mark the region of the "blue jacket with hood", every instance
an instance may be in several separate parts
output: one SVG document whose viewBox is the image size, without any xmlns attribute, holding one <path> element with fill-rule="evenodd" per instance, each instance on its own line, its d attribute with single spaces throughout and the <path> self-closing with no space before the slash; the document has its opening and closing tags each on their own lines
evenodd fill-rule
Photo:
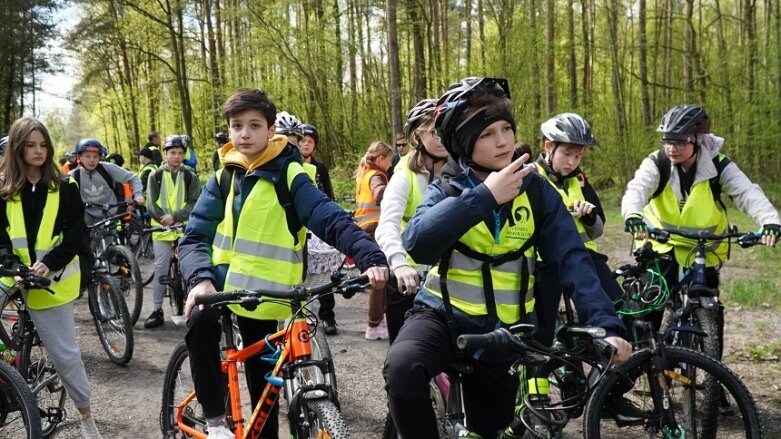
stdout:
<svg viewBox="0 0 781 439">
<path fill-rule="evenodd" d="M 431 184 L 402 235 L 403 244 L 411 257 L 418 263 L 433 265 L 439 263 L 440 255 L 470 229 L 482 221 L 497 235 L 508 219 L 509 203 L 499 206 L 487 186 L 481 182 L 470 168 L 451 160 L 444 166 L 443 175 L 459 195 L 448 196 L 440 179 Z M 587 325 L 605 328 L 608 335 L 623 335 L 625 331 L 623 323 L 615 314 L 613 305 L 601 286 L 589 254 L 580 237 L 571 216 L 566 210 L 559 193 L 538 174 L 530 174 L 522 183 L 521 194 L 527 189 L 532 179 L 540 179 L 542 184 L 540 211 L 532 213 L 542 218 L 535 218 L 535 224 L 539 225 L 537 251 L 542 260 L 558 269 L 562 289 L 574 300 L 578 313 L 579 321 Z M 460 331 L 478 333 L 493 330 L 487 324 L 487 318 L 455 312 Z M 416 304 L 444 312 L 444 306 L 441 299 L 422 288 L 415 300 Z"/>
<path fill-rule="evenodd" d="M 383 253 L 370 237 L 357 226 L 343 209 L 328 198 L 315 186 L 305 173 L 294 178 L 290 191 L 294 210 L 301 223 L 314 234 L 340 251 L 354 259 L 358 268 L 363 271 L 372 266 L 387 266 L 387 261 Z M 222 290 L 229 265 L 213 267 L 211 259 L 212 245 L 217 227 L 223 219 L 225 203 L 215 173 L 206 183 L 191 214 L 179 246 L 181 265 L 184 277 L 189 283 L 194 277 L 211 279 L 218 290 Z M 238 153 L 229 142 L 219 151 L 226 170 L 234 169 L 239 190 L 235 193 L 233 206 L 234 218 L 238 218 L 246 197 L 260 178 L 275 182 L 281 178 L 283 169 L 289 161 L 302 161 L 297 149 L 287 145 L 278 156 L 250 171 L 235 157 Z M 286 142 L 285 136 L 275 136 L 269 142 Z"/>
</svg>

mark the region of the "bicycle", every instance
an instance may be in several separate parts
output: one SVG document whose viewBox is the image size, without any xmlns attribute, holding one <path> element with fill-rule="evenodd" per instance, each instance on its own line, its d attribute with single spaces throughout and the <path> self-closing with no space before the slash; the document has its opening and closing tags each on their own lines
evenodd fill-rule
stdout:
<svg viewBox="0 0 781 439">
<path fill-rule="evenodd" d="M 269 412 L 276 402 L 282 389 L 288 406 L 288 420 L 292 437 L 299 438 L 327 437 L 346 438 L 349 434 L 339 411 L 334 365 L 328 349 L 324 338 L 318 339 L 316 319 L 307 309 L 308 304 L 325 294 L 341 294 L 348 298 L 367 287 L 368 277 L 346 278 L 343 273 L 333 272 L 330 282 L 314 288 L 295 287 L 288 291 L 250 291 L 244 290 L 211 294 L 198 297 L 197 303 L 207 305 L 239 304 L 245 308 L 252 309 L 262 303 L 289 300 L 293 312 L 289 324 L 283 329 L 251 345 L 238 350 L 235 344 L 230 310 L 222 309 L 221 324 L 224 340 L 222 368 L 226 375 L 227 396 L 226 407 L 228 424 L 237 438 L 257 438 L 265 423 Z M 164 385 L 160 421 L 164 438 L 191 437 L 205 439 L 207 435 L 206 421 L 193 389 L 190 376 L 187 346 L 181 342 L 172 355 L 167 368 Z M 270 351 L 267 361 L 274 361 L 275 365 L 260 400 L 248 419 L 242 413 L 241 392 L 239 386 L 239 365 L 248 358 Z"/>
<path fill-rule="evenodd" d="M 134 259 L 127 248 L 122 246 L 109 246 L 106 234 L 102 229 L 116 222 L 115 214 L 88 227 L 96 259 L 90 274 L 90 280 L 87 287 L 89 308 L 102 346 L 111 361 L 116 364 L 122 366 L 128 363 L 132 357 L 134 347 L 133 332 L 133 326 L 124 295 L 111 270 L 110 255 L 121 255 L 126 258 Z M 116 253 L 112 253 L 112 249 L 123 249 Z"/>
<path fill-rule="evenodd" d="M 185 325 L 182 317 L 187 293 L 186 283 L 179 267 L 178 250 L 179 237 L 172 241 L 171 256 L 169 262 L 169 268 L 168 275 L 161 276 L 158 280 L 159 283 L 166 286 L 166 295 L 169 299 L 170 304 L 173 311 L 172 319 L 177 326 Z M 167 232 L 171 231 L 180 233 L 183 232 L 185 225 L 181 223 L 166 226 L 159 226 L 143 229 L 144 235 L 158 232 Z"/>
<path fill-rule="evenodd" d="M 722 335 L 719 330 L 719 308 L 723 306 L 720 302 L 718 289 L 707 287 L 705 278 L 706 258 L 709 243 L 718 243 L 726 239 L 730 248 L 733 240 L 744 249 L 760 243 L 761 235 L 755 232 L 741 233 L 733 228 L 726 233 L 714 234 L 703 231 L 695 232 L 676 230 L 649 228 L 648 233 L 650 237 L 661 243 L 667 243 L 673 235 L 697 241 L 686 260 L 684 271 L 675 284 L 668 287 L 665 282 L 658 290 L 665 295 L 669 295 L 660 326 L 660 333 L 667 334 L 666 341 L 670 344 L 698 350 L 715 359 L 720 360 L 722 349 Z M 652 256 L 658 261 L 670 260 L 671 257 L 656 253 Z M 719 271 L 722 265 L 721 260 L 715 270 Z M 657 263 L 655 276 L 660 276 Z"/>
<path fill-rule="evenodd" d="M 124 219 L 128 215 L 127 211 L 115 214 L 109 214 L 112 208 L 122 206 L 134 206 L 134 202 L 121 202 L 114 204 L 103 204 L 85 203 L 85 207 L 98 207 L 103 211 L 105 218 L 92 225 L 88 226 L 90 233 L 91 247 L 96 259 L 104 263 L 110 274 L 114 277 L 123 296 L 130 314 L 131 325 L 135 325 L 140 317 L 143 301 L 143 285 L 140 268 L 137 260 L 131 249 L 123 243 L 127 234 L 121 230 Z"/>
<path fill-rule="evenodd" d="M 41 437 L 42 433 L 38 411 L 33 394 L 25 381 L 12 366 L 0 360 L 0 434 L 4 437 L 22 437 L 33 439 Z"/>
<path fill-rule="evenodd" d="M 591 395 L 584 418 L 584 437 L 598 439 L 602 437 L 643 437 L 684 438 L 703 437 L 707 438 L 730 437 L 762 438 L 762 432 L 755 403 L 749 391 L 737 376 L 720 362 L 700 352 L 678 346 L 664 344 L 666 336 L 655 331 L 652 323 L 646 320 L 647 315 L 664 307 L 666 302 L 663 292 L 663 281 L 658 269 L 658 256 L 649 242 L 634 251 L 636 262 L 619 268 L 614 274 L 623 279 L 624 297 L 619 311 L 631 332 L 636 351 L 625 364 L 616 367 L 599 384 Z M 607 402 L 623 396 L 645 413 L 642 419 L 634 422 L 605 422 Z M 722 389 L 737 403 L 740 412 L 731 417 L 719 417 L 719 399 Z M 681 327 L 671 331 L 683 332 L 689 329 Z"/>
<path fill-rule="evenodd" d="M 126 228 L 127 244 L 131 249 L 138 263 L 142 276 L 142 286 L 148 286 L 154 279 L 154 259 L 152 233 L 144 230 L 151 226 L 150 217 L 146 209 L 140 208 L 135 210 L 132 218 L 127 223 Z"/>
<path fill-rule="evenodd" d="M 29 274 L 28 268 L 23 266 L 13 270 L 0 266 L 0 276 L 21 277 L 5 294 L 1 294 L 0 308 L 3 312 L 0 327 L 0 340 L 7 347 L 0 364 L 14 366 L 28 392 L 32 405 L 33 415 L 26 414 L 31 407 L 25 405 L 20 407 L 23 419 L 30 419 L 28 426 L 31 438 L 49 437 L 67 416 L 65 410 L 66 392 L 44 346 L 43 346 L 27 309 L 22 292 L 34 288 L 47 289 L 51 281 L 47 278 Z M 11 398 L 16 394 L 27 393 L 17 388 L 17 384 L 10 375 L 5 377 L 0 371 L 2 379 L 8 378 L 8 395 L 0 389 L 0 432 L 9 431 L 3 425 L 10 425 L 14 419 L 8 417 L 15 411 Z M 6 306 L 13 303 L 14 312 Z M 13 434 L 3 437 L 19 437 Z"/>
</svg>

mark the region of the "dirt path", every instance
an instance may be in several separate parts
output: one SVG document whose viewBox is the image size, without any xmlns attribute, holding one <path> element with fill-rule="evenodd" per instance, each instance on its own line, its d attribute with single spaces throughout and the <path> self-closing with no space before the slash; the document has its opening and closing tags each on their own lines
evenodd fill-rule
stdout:
<svg viewBox="0 0 781 439">
<path fill-rule="evenodd" d="M 141 320 L 135 329 L 135 355 L 127 367 L 117 367 L 108 361 L 100 346 L 84 298 L 77 305 L 77 322 L 80 341 L 93 389 L 93 404 L 99 426 L 105 438 L 161 438 L 158 420 L 165 368 L 171 351 L 184 337 L 184 328 L 174 326 L 169 319 L 164 327 L 152 330 L 143 329 L 143 320 L 151 310 L 149 300 L 152 292 L 148 288 Z M 386 403 L 381 370 L 388 342 L 364 340 L 366 297 L 359 295 L 348 301 L 337 297 L 337 317 L 340 333 L 329 340 L 336 364 L 343 414 L 354 438 L 370 439 L 379 437 L 386 411 Z M 726 319 L 726 362 L 747 384 L 759 405 L 766 438 L 781 438 L 781 365 L 776 348 L 781 349 L 778 335 L 781 331 L 781 321 L 777 310 L 729 310 Z M 602 248 L 611 256 L 611 267 L 627 261 L 627 240 L 608 240 Z M 67 419 L 55 438 L 79 438 L 76 410 L 71 404 Z M 578 437 L 581 422 L 575 420 L 568 429 L 574 437 Z M 607 234 L 620 235 L 617 230 L 609 230 Z M 166 307 L 167 319 L 170 310 Z"/>
</svg>

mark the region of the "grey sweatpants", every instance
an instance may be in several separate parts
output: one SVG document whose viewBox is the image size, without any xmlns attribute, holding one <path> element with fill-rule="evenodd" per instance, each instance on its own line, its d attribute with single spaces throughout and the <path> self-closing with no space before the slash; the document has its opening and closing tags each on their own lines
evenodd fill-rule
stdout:
<svg viewBox="0 0 781 439">
<path fill-rule="evenodd" d="M 42 342 L 51 359 L 68 394 L 78 409 L 90 407 L 91 390 L 82 358 L 76 335 L 73 306 L 73 302 L 56 307 L 43 310 L 36 310 L 28 309 L 30 315 Z"/>
<path fill-rule="evenodd" d="M 153 284 L 153 290 L 154 294 L 153 298 L 154 310 L 162 309 L 162 305 L 164 300 L 166 290 L 166 286 L 159 283 L 160 276 L 169 275 L 170 261 L 172 253 L 173 241 L 153 241 L 153 246 L 155 269 Z"/>
</svg>

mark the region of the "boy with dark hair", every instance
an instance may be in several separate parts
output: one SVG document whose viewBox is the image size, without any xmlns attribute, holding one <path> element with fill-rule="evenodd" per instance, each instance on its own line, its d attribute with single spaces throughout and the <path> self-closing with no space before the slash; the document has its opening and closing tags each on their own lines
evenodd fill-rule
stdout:
<svg viewBox="0 0 781 439">
<path fill-rule="evenodd" d="M 305 227 L 340 251 L 352 257 L 369 278 L 373 287 L 382 289 L 388 277 L 387 261 L 380 250 L 340 207 L 331 201 L 315 187 L 303 168 L 300 156 L 283 135 L 275 135 L 276 108 L 263 91 L 243 88 L 236 91 L 223 105 L 223 112 L 229 127 L 231 141 L 220 151 L 224 168 L 210 177 L 195 206 L 179 248 L 183 273 L 191 289 L 185 307 L 185 318 L 189 320 L 186 338 L 196 392 L 208 422 L 209 438 L 233 438 L 225 419 L 224 388 L 220 365 L 218 312 L 195 304 L 196 297 L 222 290 L 251 289 L 273 289 L 286 291 L 302 282 Z M 245 346 L 251 344 L 276 331 L 277 321 L 290 317 L 290 307 L 284 304 L 262 303 L 254 312 L 232 305 Z M 267 380 L 263 377 L 274 366 L 254 357 L 245 363 L 247 382 L 254 407 Z M 278 404 L 271 414 L 260 436 L 274 438 L 278 436 Z M 225 172 L 230 173 L 231 188 L 224 194 L 219 184 Z M 292 206 L 285 208 L 278 198 L 278 191 L 288 192 Z M 245 252 L 248 246 L 259 250 Z"/>
</svg>

